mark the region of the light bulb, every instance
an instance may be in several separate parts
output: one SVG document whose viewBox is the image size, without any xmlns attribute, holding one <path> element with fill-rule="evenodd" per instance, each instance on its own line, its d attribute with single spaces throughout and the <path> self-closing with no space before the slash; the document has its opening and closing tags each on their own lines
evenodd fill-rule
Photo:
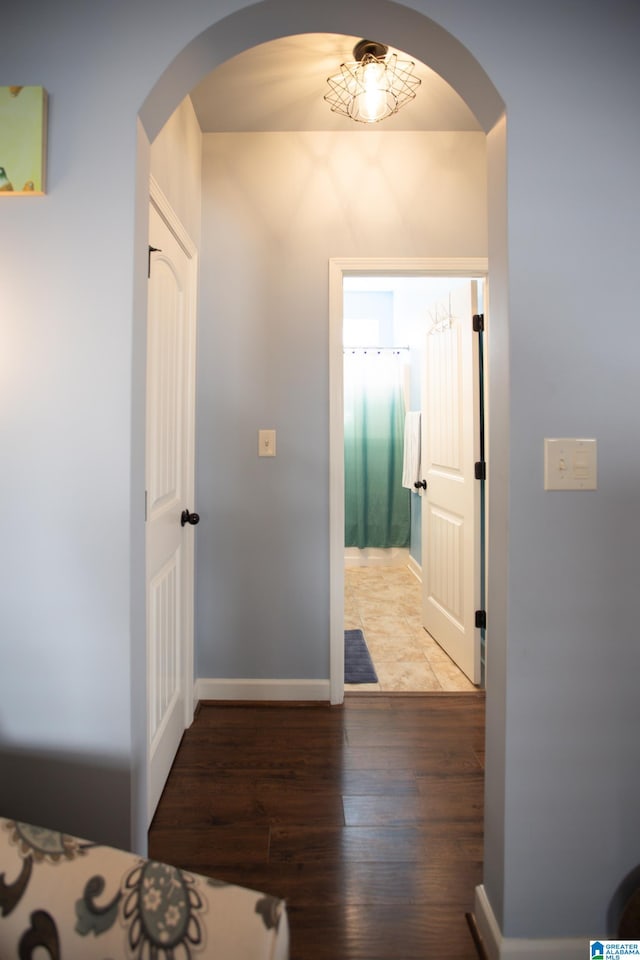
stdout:
<svg viewBox="0 0 640 960">
<path fill-rule="evenodd" d="M 364 92 L 360 97 L 360 112 L 364 120 L 368 122 L 376 122 L 384 116 L 387 108 L 387 93 L 385 83 L 385 64 L 372 60 L 363 65 L 363 80 Z"/>
</svg>

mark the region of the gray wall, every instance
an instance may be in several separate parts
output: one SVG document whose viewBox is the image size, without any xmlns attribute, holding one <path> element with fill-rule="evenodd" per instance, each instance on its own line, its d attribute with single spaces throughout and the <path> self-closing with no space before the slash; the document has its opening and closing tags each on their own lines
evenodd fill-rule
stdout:
<svg viewBox="0 0 640 960">
<path fill-rule="evenodd" d="M 329 353 L 328 262 L 331 257 L 486 256 L 486 178 L 484 133 L 367 133 L 214 134 L 204 136 L 202 257 L 198 363 L 198 443 L 197 500 L 202 519 L 197 538 L 197 673 L 200 678 L 329 679 L 328 520 L 328 357 Z M 257 458 L 257 432 L 260 427 L 277 429 L 277 458 Z"/>
<path fill-rule="evenodd" d="M 0 83 L 42 83 L 50 92 L 49 195 L 42 199 L 2 199 L 0 418 L 3 458 L 0 720 L 3 811 L 129 843 L 137 808 L 144 700 L 143 480 L 146 145 L 200 76 L 235 51 L 279 34 L 319 30 L 380 35 L 428 63 L 457 85 L 488 130 L 496 120 L 496 101 L 475 62 L 481 64 L 507 105 L 508 125 L 490 136 L 491 360 L 492 364 L 490 656 L 488 670 L 486 888 L 503 933 L 514 938 L 604 935 L 607 902 L 621 876 L 640 860 L 637 808 L 640 773 L 635 761 L 639 721 L 636 558 L 640 520 L 638 411 L 637 236 L 640 208 L 637 180 L 640 9 L 628 0 L 518 4 L 505 0 L 414 0 L 407 8 L 384 0 L 325 0 L 317 6 L 276 0 L 246 7 L 242 0 L 114 1 L 109 4 L 36 0 L 14 7 L 0 34 Z M 264 259 L 256 236 L 254 269 L 240 299 L 252 309 L 266 296 L 298 363 L 282 371 L 293 394 L 308 375 L 317 393 L 298 414 L 324 438 L 306 442 L 297 454 L 326 473 L 312 481 L 314 522 L 327 517 L 325 359 L 312 369 L 308 346 L 321 347 L 316 322 L 309 339 L 292 321 L 292 308 L 321 278 L 292 252 L 290 296 L 270 289 L 282 239 L 277 236 Z M 545 494 L 541 486 L 543 436 L 597 436 L 600 456 L 599 490 L 593 494 Z M 279 417 L 285 440 L 294 420 L 272 389 L 262 412 L 229 376 L 228 409 L 238 403 L 244 430 L 253 436 L 257 413 Z M 325 533 L 304 569 L 318 575 L 318 594 L 326 598 Z M 261 556 L 300 556 L 298 547 L 262 532 Z M 326 670 L 326 655 L 313 648 L 293 665 L 311 675 Z M 316 636 L 327 633 L 322 600 L 312 600 L 308 619 Z M 300 474 L 285 484 L 301 516 Z M 258 383 L 265 372 L 256 350 L 248 369 Z M 57 760 L 58 782 L 46 780 L 46 758 Z M 234 361 L 249 338 L 240 323 Z M 433 20 L 466 46 L 474 61 Z"/>
</svg>

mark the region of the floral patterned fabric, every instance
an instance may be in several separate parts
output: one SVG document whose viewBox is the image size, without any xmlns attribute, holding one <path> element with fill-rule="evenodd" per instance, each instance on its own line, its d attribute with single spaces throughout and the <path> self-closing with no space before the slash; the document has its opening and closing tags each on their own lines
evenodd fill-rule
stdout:
<svg viewBox="0 0 640 960">
<path fill-rule="evenodd" d="M 80 839 L 24 823 L 0 818 L 0 958 L 26 960 L 49 956 L 53 960 L 214 960 L 285 960 L 288 956 L 288 925 L 285 905 L 281 900 Z"/>
</svg>

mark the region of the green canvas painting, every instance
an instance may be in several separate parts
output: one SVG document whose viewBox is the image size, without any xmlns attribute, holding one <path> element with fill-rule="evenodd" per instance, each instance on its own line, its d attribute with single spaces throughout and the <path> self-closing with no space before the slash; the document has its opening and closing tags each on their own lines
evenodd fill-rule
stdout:
<svg viewBox="0 0 640 960">
<path fill-rule="evenodd" d="M 36 196 L 45 194 L 46 118 L 47 96 L 42 86 L 6 86 L 0 88 L 0 196 Z"/>
</svg>

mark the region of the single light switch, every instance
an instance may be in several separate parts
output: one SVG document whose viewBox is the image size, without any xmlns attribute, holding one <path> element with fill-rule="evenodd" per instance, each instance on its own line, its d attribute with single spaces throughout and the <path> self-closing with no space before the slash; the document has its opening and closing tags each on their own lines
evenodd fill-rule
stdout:
<svg viewBox="0 0 640 960">
<path fill-rule="evenodd" d="M 258 448 L 258 453 L 259 457 L 276 457 L 276 433 L 275 429 L 259 429 Z"/>
<path fill-rule="evenodd" d="M 597 490 L 597 443 L 596 439 L 544 438 L 544 490 Z"/>
</svg>

